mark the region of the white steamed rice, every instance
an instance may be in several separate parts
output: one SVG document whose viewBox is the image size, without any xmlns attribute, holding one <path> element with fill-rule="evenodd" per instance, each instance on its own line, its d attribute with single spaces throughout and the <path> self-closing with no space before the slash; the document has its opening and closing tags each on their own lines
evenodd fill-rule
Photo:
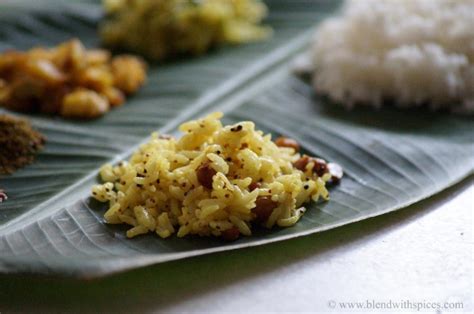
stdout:
<svg viewBox="0 0 474 314">
<path fill-rule="evenodd" d="M 404 107 L 420 106 L 428 103 L 431 109 L 445 108 L 460 112 L 474 112 L 474 0 L 348 0 L 344 6 L 341 14 L 324 22 L 317 31 L 311 53 L 312 66 L 314 70 L 313 82 L 317 92 L 328 95 L 332 100 L 350 107 L 357 104 L 379 107 L 386 100 L 393 101 L 397 106 Z"/>
</svg>

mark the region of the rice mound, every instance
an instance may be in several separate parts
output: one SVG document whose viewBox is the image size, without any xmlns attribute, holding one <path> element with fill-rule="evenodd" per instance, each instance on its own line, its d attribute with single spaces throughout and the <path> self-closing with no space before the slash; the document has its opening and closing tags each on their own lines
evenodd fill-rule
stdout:
<svg viewBox="0 0 474 314">
<path fill-rule="evenodd" d="M 313 82 L 317 92 L 326 94 L 334 101 L 351 107 L 355 104 L 381 106 L 384 100 L 390 100 L 400 107 L 412 107 L 427 104 L 434 110 L 444 108 L 457 112 L 474 113 L 474 1 L 470 0 L 350 0 L 345 3 L 341 15 L 327 20 L 317 30 L 311 52 L 312 65 L 314 73 Z"/>
<path fill-rule="evenodd" d="M 331 174 L 327 172 L 317 174 L 312 161 L 298 169 L 294 162 L 305 159 L 291 147 L 279 147 L 271 139 L 271 135 L 256 130 L 253 122 L 246 121 L 224 127 L 220 120 L 222 113 L 213 113 L 204 118 L 182 124 L 179 130 L 185 133 L 179 140 L 153 133 L 149 142 L 144 144 L 133 154 L 128 162 L 122 162 L 114 167 L 109 164 L 102 167 L 100 175 L 105 184 L 93 186 L 92 195 L 96 200 L 109 203 L 109 208 L 105 214 L 105 221 L 111 224 L 127 224 L 133 227 L 126 232 L 128 237 L 154 232 L 164 239 L 177 232 L 179 238 L 187 235 L 214 236 L 235 239 L 240 235 L 251 235 L 252 223 L 259 223 L 269 228 L 275 225 L 286 227 L 294 225 L 305 212 L 303 205 L 306 201 L 330 198 L 325 183 L 331 180 Z M 271 208 L 264 220 L 259 219 L 259 213 L 254 211 L 257 206 Z"/>
</svg>

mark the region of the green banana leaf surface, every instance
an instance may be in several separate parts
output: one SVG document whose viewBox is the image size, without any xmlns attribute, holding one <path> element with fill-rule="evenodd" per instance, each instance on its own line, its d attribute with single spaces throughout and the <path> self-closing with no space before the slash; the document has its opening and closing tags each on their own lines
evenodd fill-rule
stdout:
<svg viewBox="0 0 474 314">
<path fill-rule="evenodd" d="M 422 109 L 400 110 L 386 106 L 379 110 L 361 108 L 348 111 L 315 94 L 309 83 L 291 74 L 292 60 L 308 47 L 316 25 L 339 9 L 340 1 L 324 0 L 266 0 L 270 13 L 265 23 L 274 29 L 273 38 L 263 42 L 233 47 L 222 47 L 200 57 L 184 58 L 163 64 L 151 64 L 147 84 L 123 106 L 94 121 L 81 122 L 43 115 L 28 115 L 34 126 L 47 136 L 47 144 L 34 163 L 12 175 L 0 177 L 0 187 L 7 191 L 9 199 L 0 205 L 0 273 L 35 273 L 88 278 L 102 276 L 147 265 L 220 251 L 242 248 L 307 235 L 396 210 L 435 194 L 472 174 L 474 169 L 473 118 L 441 113 L 433 113 Z M 97 172 L 103 163 L 124 160 L 154 131 L 179 135 L 176 128 L 183 122 L 214 111 L 224 111 L 226 124 L 248 119 L 254 121 L 259 129 L 277 136 L 284 135 L 298 140 L 306 152 L 340 164 L 345 169 L 345 176 L 340 184 L 330 189 L 331 201 L 307 205 L 307 214 L 292 228 L 264 230 L 230 243 L 218 239 L 193 237 L 162 239 L 152 234 L 131 239 L 125 237 L 126 226 L 106 225 L 103 218 L 106 206 L 89 199 L 91 186 L 98 182 Z M 102 16 L 100 4 L 93 1 L 38 0 L 0 3 L 0 51 L 11 48 L 26 49 L 36 45 L 51 46 L 74 37 L 81 39 L 89 48 L 101 45 L 96 30 Z"/>
</svg>

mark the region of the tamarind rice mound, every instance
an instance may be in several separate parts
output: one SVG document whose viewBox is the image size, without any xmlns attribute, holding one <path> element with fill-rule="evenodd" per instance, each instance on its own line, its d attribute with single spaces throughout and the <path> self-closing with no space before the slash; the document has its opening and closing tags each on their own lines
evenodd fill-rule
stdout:
<svg viewBox="0 0 474 314">
<path fill-rule="evenodd" d="M 335 164 L 327 164 L 324 160 L 298 154 L 299 146 L 293 139 L 279 138 L 273 143 L 271 135 L 255 130 L 254 122 L 244 121 L 233 125 L 223 126 L 221 122 L 222 113 L 213 113 L 204 118 L 182 124 L 179 129 L 185 134 L 179 139 L 154 133 L 149 141 L 138 149 L 127 162 L 122 162 L 115 166 L 105 164 L 99 173 L 105 184 L 93 186 L 92 195 L 97 201 L 109 203 L 109 208 L 105 214 L 105 220 L 111 224 L 127 224 L 131 226 L 126 235 L 131 237 L 152 232 L 164 238 L 176 233 L 178 237 L 192 235 L 221 237 L 227 240 L 236 240 L 240 235 L 251 236 L 253 226 L 260 225 L 269 228 L 274 226 L 289 227 L 295 224 L 305 212 L 304 203 L 321 199 L 328 200 L 329 196 L 326 184 L 340 179 L 343 171 Z"/>
</svg>

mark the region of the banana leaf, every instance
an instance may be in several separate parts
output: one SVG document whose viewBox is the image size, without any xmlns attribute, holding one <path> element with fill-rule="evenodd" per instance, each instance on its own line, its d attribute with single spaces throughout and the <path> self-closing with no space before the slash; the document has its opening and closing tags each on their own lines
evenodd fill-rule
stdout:
<svg viewBox="0 0 474 314">
<path fill-rule="evenodd" d="M 147 265 L 215 252 L 248 247 L 307 235 L 376 216 L 405 207 L 446 189 L 474 172 L 473 118 L 426 111 L 422 109 L 400 110 L 386 106 L 379 110 L 360 108 L 348 111 L 320 96 L 315 96 L 311 85 L 291 73 L 291 61 L 308 47 L 315 25 L 338 9 L 341 1 L 323 0 L 267 0 L 270 13 L 266 23 L 274 29 L 274 37 L 264 42 L 233 47 L 220 47 L 201 57 L 184 58 L 163 64 L 151 64 L 147 85 L 123 106 L 94 121 L 81 122 L 41 115 L 25 115 L 48 139 L 46 146 L 34 163 L 12 175 L 0 177 L 0 187 L 7 191 L 9 200 L 0 204 L 0 273 L 34 273 L 89 278 L 103 276 Z M 124 236 L 126 227 L 106 224 L 103 218 L 106 207 L 89 198 L 91 186 L 98 182 L 98 169 L 105 162 L 113 163 L 125 159 L 154 131 L 179 135 L 176 128 L 182 122 L 202 116 L 211 111 L 224 111 L 226 123 L 252 119 L 259 129 L 277 136 L 284 135 L 297 139 L 306 152 L 341 164 L 346 173 L 341 183 L 330 190 L 331 198 L 328 202 L 311 204 L 299 223 L 290 228 L 257 231 L 254 235 L 228 244 L 218 239 L 193 237 L 164 239 L 151 235 L 128 239 Z M 96 28 L 102 17 L 101 5 L 95 1 L 7 1 L 0 5 L 0 49 L 26 49 L 36 45 L 53 45 L 73 37 L 79 38 L 89 47 L 100 46 Z"/>
</svg>

